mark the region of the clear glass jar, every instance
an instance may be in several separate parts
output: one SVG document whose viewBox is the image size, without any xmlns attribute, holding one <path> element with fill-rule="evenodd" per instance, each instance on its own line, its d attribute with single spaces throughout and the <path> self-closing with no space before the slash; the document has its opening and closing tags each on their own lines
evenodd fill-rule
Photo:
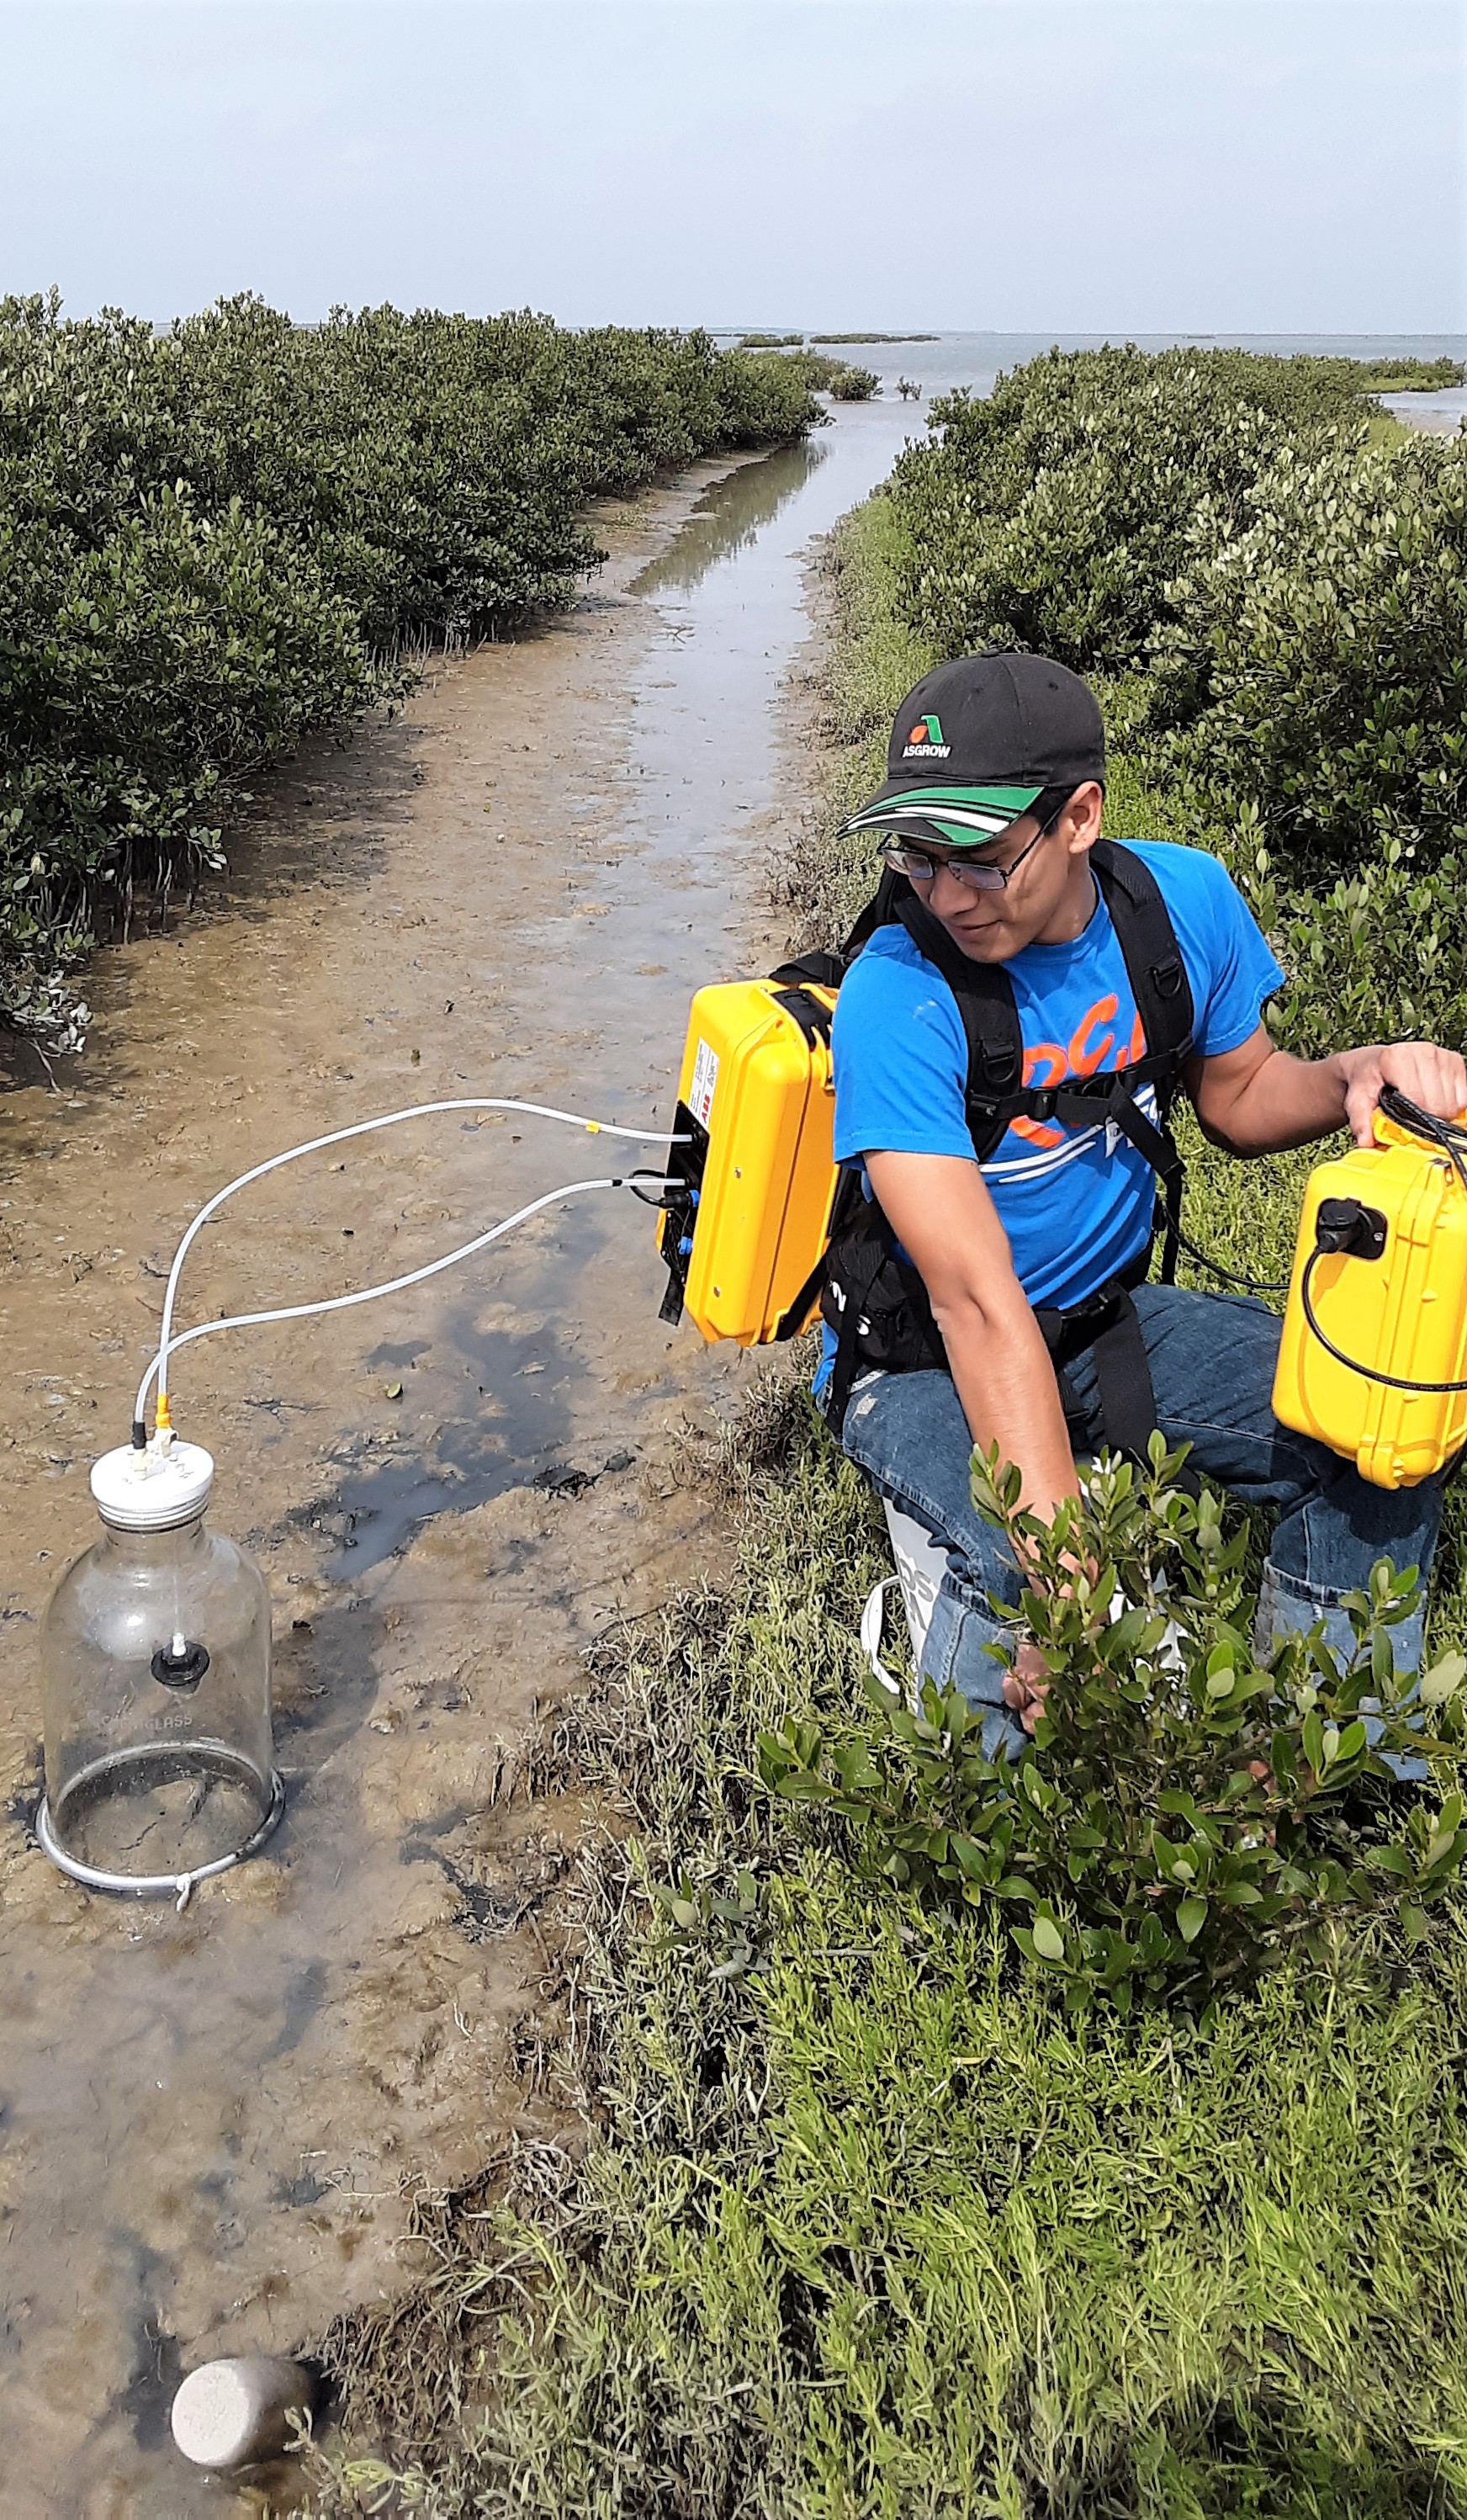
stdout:
<svg viewBox="0 0 1467 2520">
<path fill-rule="evenodd" d="M 104 1536 L 69 1567 L 51 1598 L 42 1628 L 46 1797 L 40 1833 L 47 1852 L 77 1877 L 106 1876 L 96 1887 L 160 1887 L 238 1858 L 274 1822 L 281 1794 L 273 1767 L 269 1598 L 260 1568 L 233 1540 L 205 1528 L 203 1514 L 214 1464 L 199 1446 L 174 1445 L 160 1474 L 133 1469 L 126 1449 L 98 1463 L 91 1481 L 104 1516 Z"/>
</svg>

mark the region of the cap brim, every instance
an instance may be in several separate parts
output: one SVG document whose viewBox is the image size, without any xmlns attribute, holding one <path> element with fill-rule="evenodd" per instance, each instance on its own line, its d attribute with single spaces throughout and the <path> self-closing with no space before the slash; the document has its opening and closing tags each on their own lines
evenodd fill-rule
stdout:
<svg viewBox="0 0 1467 2520">
<path fill-rule="evenodd" d="M 890 782 L 841 826 L 842 833 L 870 832 L 873 836 L 896 835 L 905 832 L 936 838 L 945 846 L 978 848 L 993 843 L 1033 805 L 1044 791 L 1042 787 L 973 787 L 923 782 Z"/>
</svg>

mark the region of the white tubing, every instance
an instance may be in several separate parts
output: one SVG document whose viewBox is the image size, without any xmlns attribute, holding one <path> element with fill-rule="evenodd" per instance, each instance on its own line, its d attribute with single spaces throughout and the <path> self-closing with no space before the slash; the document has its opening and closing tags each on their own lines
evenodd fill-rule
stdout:
<svg viewBox="0 0 1467 2520">
<path fill-rule="evenodd" d="M 169 1354 L 200 1338 L 238 1328 L 320 1315 L 353 1307 L 420 1283 L 481 1250 L 540 1211 L 583 1192 L 624 1187 L 624 1177 L 607 1177 L 564 1185 L 535 1200 L 463 1246 L 398 1279 L 333 1298 L 206 1322 L 168 1341 Z M 148 1368 L 139 1390 L 134 1418 L 143 1418 L 151 1384 L 164 1358 L 161 1347 Z M 645 1182 L 649 1190 L 667 1186 L 659 1176 Z"/>
<path fill-rule="evenodd" d="M 140 1388 L 134 1419 L 142 1418 L 150 1386 L 156 1375 L 160 1397 L 167 1392 L 167 1361 L 172 1348 L 187 1342 L 172 1338 L 172 1318 L 184 1262 L 199 1231 L 234 1193 L 299 1157 L 414 1118 L 453 1111 L 493 1109 L 518 1112 L 639 1143 L 669 1145 L 684 1142 L 675 1134 L 633 1129 L 509 1098 L 460 1098 L 407 1107 L 331 1132 L 272 1156 L 225 1186 L 200 1208 L 177 1246 L 165 1288 L 157 1352 Z M 236 1322 L 207 1325 L 208 1329 L 338 1308 L 343 1304 L 368 1300 L 371 1293 L 394 1291 L 391 1285 L 324 1305 L 301 1307 L 283 1312 L 237 1317 Z M 483 1245 L 479 1241 L 432 1266 L 436 1270 Z M 535 1211 L 528 1208 L 495 1231 L 502 1232 Z M 411 1276 L 393 1283 L 406 1285 L 415 1282 Z M 198 1329 L 188 1337 L 205 1334 Z"/>
<path fill-rule="evenodd" d="M 884 1598 L 888 1590 L 899 1584 L 900 1578 L 893 1576 L 878 1581 L 867 1597 L 863 1609 L 859 1630 L 860 1643 L 873 1677 L 890 1696 L 901 1699 L 917 1694 L 915 1690 L 909 1692 L 881 1659 L 884 1622 Z M 911 1711 L 920 1712 L 919 1702 Z"/>
</svg>

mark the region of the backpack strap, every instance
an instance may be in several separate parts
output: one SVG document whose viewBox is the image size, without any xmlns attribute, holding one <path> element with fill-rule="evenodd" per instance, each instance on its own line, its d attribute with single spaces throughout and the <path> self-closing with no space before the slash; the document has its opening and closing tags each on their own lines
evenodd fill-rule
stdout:
<svg viewBox="0 0 1467 2520">
<path fill-rule="evenodd" d="M 803 985 L 773 987 L 773 1001 L 793 1018 L 810 1048 L 830 1041 L 831 1012 Z M 789 980 L 792 974 L 789 966 L 771 975 L 771 982 Z"/>
<path fill-rule="evenodd" d="M 886 869 L 881 876 L 876 892 L 859 915 L 842 947 L 842 959 L 848 967 L 878 927 L 890 923 L 898 917 L 901 901 L 915 898 L 908 878 L 893 869 Z"/>
<path fill-rule="evenodd" d="M 781 964 L 768 976 L 772 982 L 797 989 L 814 984 L 837 991 L 846 975 L 848 961 L 845 956 L 822 951 L 814 951 Z"/>
<path fill-rule="evenodd" d="M 836 1192 L 821 1297 L 821 1316 L 835 1341 L 831 1369 L 819 1406 L 837 1434 L 855 1378 L 871 1368 L 900 1372 L 947 1369 L 946 1353 L 921 1277 L 912 1264 L 901 1256 L 888 1219 L 874 1198 L 868 1197 L 859 1167 L 843 1167 Z"/>
<path fill-rule="evenodd" d="M 1105 1442 L 1144 1467 L 1148 1441 L 1157 1423 L 1155 1398 L 1144 1341 L 1132 1291 L 1143 1279 L 1146 1262 L 1144 1257 L 1097 1290 L 1094 1295 L 1070 1310 L 1037 1306 L 1036 1319 L 1049 1353 L 1072 1444 L 1085 1441 L 1085 1421 L 1066 1369 L 1083 1354 L 1089 1353 L 1094 1371 L 1099 1417 Z"/>
<path fill-rule="evenodd" d="M 1136 1104 L 1134 1094 L 1116 1097 L 1108 1116 L 1150 1164 L 1161 1185 L 1156 1219 L 1163 1231 L 1162 1281 L 1170 1284 L 1175 1278 L 1185 1169 L 1168 1121 L 1181 1083 L 1183 1066 L 1193 1050 L 1194 1007 L 1183 961 L 1165 900 L 1151 871 L 1135 853 L 1102 838 L 1091 847 L 1091 863 L 1120 943 L 1142 1025 L 1149 1066 L 1154 1064 L 1160 1126 L 1154 1126 Z"/>
<path fill-rule="evenodd" d="M 1160 1098 L 1166 1109 L 1179 1085 L 1181 1065 L 1193 1050 L 1194 1006 L 1181 953 L 1160 887 L 1145 861 L 1117 843 L 1101 839 L 1091 845 L 1091 868 L 1115 928 L 1141 1021 L 1148 1054 L 1174 1063 L 1172 1092 Z"/>
<path fill-rule="evenodd" d="M 1012 985 L 1003 965 L 980 965 L 967 958 L 925 905 L 910 894 L 897 905 L 896 916 L 923 956 L 938 968 L 956 999 L 967 1040 L 966 1120 L 980 1164 L 998 1148 L 1013 1117 L 1027 1115 L 1028 1100 L 1023 1084 L 1022 1033 Z"/>
</svg>

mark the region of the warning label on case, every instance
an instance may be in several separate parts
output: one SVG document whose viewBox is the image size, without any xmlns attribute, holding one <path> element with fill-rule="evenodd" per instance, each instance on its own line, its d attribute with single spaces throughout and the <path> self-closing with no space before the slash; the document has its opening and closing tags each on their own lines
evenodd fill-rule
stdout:
<svg viewBox="0 0 1467 2520">
<path fill-rule="evenodd" d="M 708 1044 L 700 1038 L 697 1044 L 689 1102 L 689 1105 L 693 1115 L 704 1128 L 708 1126 L 718 1075 L 719 1059 Z"/>
</svg>

